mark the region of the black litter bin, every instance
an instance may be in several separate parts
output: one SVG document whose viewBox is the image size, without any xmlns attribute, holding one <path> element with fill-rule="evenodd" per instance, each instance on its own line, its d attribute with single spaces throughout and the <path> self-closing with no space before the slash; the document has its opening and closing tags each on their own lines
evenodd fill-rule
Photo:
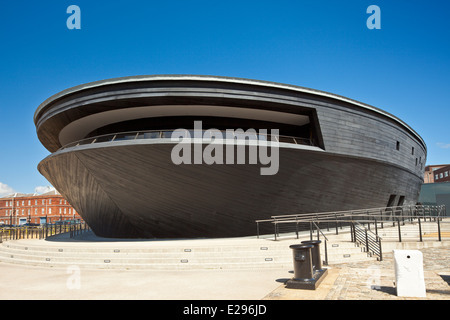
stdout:
<svg viewBox="0 0 450 320">
<path fill-rule="evenodd" d="M 290 248 L 293 249 L 294 271 L 294 279 L 304 281 L 312 281 L 314 274 L 312 262 L 312 257 L 311 250 L 315 247 L 310 244 L 299 244 L 297 245 L 291 245 Z"/>
<path fill-rule="evenodd" d="M 322 270 L 322 266 L 320 252 L 320 247 L 321 241 L 319 240 L 311 240 L 309 241 L 303 241 L 300 243 L 305 244 L 309 244 L 314 246 L 311 251 L 312 253 L 313 272 L 317 271 L 321 271 Z"/>
</svg>

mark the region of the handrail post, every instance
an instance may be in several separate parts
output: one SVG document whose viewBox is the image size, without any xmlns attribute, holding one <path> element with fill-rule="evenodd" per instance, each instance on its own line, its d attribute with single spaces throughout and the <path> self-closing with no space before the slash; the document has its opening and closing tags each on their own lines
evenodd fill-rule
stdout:
<svg viewBox="0 0 450 320">
<path fill-rule="evenodd" d="M 277 241 L 277 223 L 275 220 L 274 225 L 274 240 Z"/>
<path fill-rule="evenodd" d="M 383 228 L 383 211 L 384 210 L 380 209 L 380 216 L 381 224 L 381 228 Z"/>
<path fill-rule="evenodd" d="M 380 260 L 378 261 L 382 261 L 382 249 L 381 242 L 381 238 L 377 236 L 378 243 L 380 252 Z"/>
<path fill-rule="evenodd" d="M 369 249 L 368 234 L 367 229 L 365 229 L 365 234 L 366 248 L 366 252 L 367 254 L 369 253 Z"/>
<path fill-rule="evenodd" d="M 397 220 L 398 230 L 399 242 L 402 242 L 401 235 L 400 219 L 398 217 Z"/>
<path fill-rule="evenodd" d="M 440 226 L 439 217 L 435 220 L 437 220 L 438 230 L 438 241 L 442 241 L 441 238 L 441 231 Z"/>
<path fill-rule="evenodd" d="M 259 222 L 258 221 L 256 222 L 257 226 L 257 239 L 259 239 Z"/>
<path fill-rule="evenodd" d="M 336 235 L 338 235 L 338 223 L 337 214 L 335 214 L 336 226 Z"/>
<path fill-rule="evenodd" d="M 351 242 L 355 242 L 355 236 L 354 234 L 355 230 L 354 232 L 355 227 L 353 221 L 352 223 L 351 221 L 350 226 Z"/>
<path fill-rule="evenodd" d="M 424 241 L 423 240 L 422 236 L 422 232 L 421 223 L 420 216 L 418 216 L 419 232 L 420 242 Z"/>
</svg>

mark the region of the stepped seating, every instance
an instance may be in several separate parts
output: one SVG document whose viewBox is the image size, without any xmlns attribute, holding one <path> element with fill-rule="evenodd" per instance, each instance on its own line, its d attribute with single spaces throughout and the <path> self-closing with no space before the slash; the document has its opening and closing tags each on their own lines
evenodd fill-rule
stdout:
<svg viewBox="0 0 450 320">
<path fill-rule="evenodd" d="M 197 268 L 210 269 L 257 268 L 266 268 L 292 265 L 291 251 L 287 245 L 268 241 L 231 241 L 225 240 L 221 241 L 217 240 L 193 241 L 176 240 L 170 241 L 143 241 L 129 242 L 123 241 L 102 243 L 50 241 L 42 240 L 18 240 L 5 242 L 0 245 L 0 261 L 11 263 L 25 264 L 39 266 L 64 267 L 75 264 L 81 268 L 112 269 L 188 269 Z"/>
<path fill-rule="evenodd" d="M 54 241 L 32 239 L 16 240 L 3 242 L 0 246 L 0 262 L 52 267 L 64 267 L 75 265 L 81 268 L 110 269 L 171 269 L 178 270 L 201 269 L 246 269 L 279 268 L 292 269 L 293 263 L 290 245 L 309 239 L 309 236 L 299 239 L 286 239 L 279 241 L 264 239 L 249 238 L 155 241 L 89 241 L 94 236 L 89 234 L 70 239 L 65 235 L 54 236 Z M 327 244 L 328 260 L 330 264 L 359 260 L 370 259 L 367 254 L 350 242 L 348 234 L 337 237 Z M 325 259 L 324 243 L 321 244 L 322 261 Z"/>
<path fill-rule="evenodd" d="M 129 241 L 121 240 L 113 241 L 96 237 L 90 232 L 71 238 L 66 233 L 51 237 L 46 240 L 32 239 L 14 240 L 6 241 L 0 244 L 0 262 L 52 267 L 64 267 L 76 265 L 81 268 L 110 269 L 171 269 L 175 270 L 210 269 L 243 269 L 284 268 L 289 270 L 293 268 L 292 250 L 288 246 L 309 239 L 309 232 L 302 233 L 298 239 L 291 234 L 282 235 L 275 241 L 269 238 L 259 239 L 253 237 L 224 239 L 172 240 L 149 240 Z M 398 226 L 393 227 L 385 224 L 384 228 L 378 228 L 378 234 L 383 238 L 382 245 L 384 252 L 409 244 L 419 248 L 419 245 L 438 245 L 437 236 L 437 224 L 432 222 L 422 222 L 423 243 L 418 243 L 418 228 L 417 223 L 401 225 L 402 244 L 398 242 Z M 351 242 L 349 231 L 344 229 L 337 235 L 330 231 L 325 233 L 328 239 L 327 244 L 327 256 L 329 265 L 338 264 L 349 262 L 371 260 L 376 261 L 376 257 L 372 257 L 360 247 Z M 450 223 L 441 223 L 441 230 L 442 240 L 450 240 Z M 325 261 L 325 243 L 322 239 L 321 248 L 322 261 Z"/>
</svg>

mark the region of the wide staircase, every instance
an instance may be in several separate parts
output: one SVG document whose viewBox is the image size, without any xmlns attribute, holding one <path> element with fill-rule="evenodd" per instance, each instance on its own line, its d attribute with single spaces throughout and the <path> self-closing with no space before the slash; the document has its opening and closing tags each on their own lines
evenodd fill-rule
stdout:
<svg viewBox="0 0 450 320">
<path fill-rule="evenodd" d="M 225 239 L 176 240 L 158 241 L 127 241 L 123 240 L 111 241 L 101 241 L 90 232 L 83 235 L 72 238 L 62 235 L 53 236 L 46 239 L 26 239 L 5 241 L 0 244 L 0 262 L 49 267 L 66 267 L 75 265 L 81 268 L 108 269 L 209 269 L 250 269 L 273 268 L 292 268 L 293 263 L 292 252 L 289 246 L 310 239 L 309 234 L 302 235 L 298 238 L 287 235 L 275 241 L 269 238 L 263 239 L 254 237 Z M 375 256 L 371 258 L 364 250 L 351 241 L 348 233 L 344 232 L 337 236 L 328 234 L 329 241 L 321 243 L 321 258 L 329 264 L 344 263 L 349 261 L 376 260 Z"/>
<path fill-rule="evenodd" d="M 397 249 L 418 249 L 433 246 L 450 245 L 450 218 L 444 217 L 434 218 L 430 216 L 419 219 L 392 219 L 388 221 L 361 220 L 354 225 L 339 223 L 334 227 L 323 220 L 314 224 L 314 230 L 299 230 L 260 235 L 253 237 L 218 239 L 194 239 L 140 240 L 106 239 L 97 237 L 90 231 L 75 235 L 68 233 L 57 234 L 46 238 L 20 239 L 5 239 L 0 245 L 0 262 L 5 263 L 47 267 L 63 267 L 76 266 L 82 268 L 136 270 L 140 269 L 171 270 L 215 269 L 248 269 L 277 268 L 293 270 L 293 254 L 289 246 L 309 240 L 321 240 L 320 250 L 323 263 L 330 266 L 348 262 L 382 260 L 382 254 Z M 380 243 L 380 253 L 374 252 L 368 244 L 371 237 Z"/>
<path fill-rule="evenodd" d="M 9 263 L 51 267 L 66 267 L 75 265 L 81 268 L 110 269 L 233 269 L 292 268 L 293 263 L 292 252 L 289 246 L 310 239 L 309 234 L 300 235 L 298 239 L 288 235 L 280 238 L 276 241 L 270 238 L 259 238 L 254 237 L 223 239 L 175 240 L 158 241 L 154 240 L 127 241 L 123 240 L 112 241 L 98 238 L 90 232 L 71 238 L 63 234 L 43 239 L 26 239 L 5 241 L 0 244 L 0 262 Z M 322 258 L 325 262 L 325 249 L 329 264 L 351 261 L 371 259 L 364 250 L 350 241 L 349 234 L 344 232 L 338 236 L 328 235 L 327 250 L 324 243 L 320 244 Z"/>
</svg>

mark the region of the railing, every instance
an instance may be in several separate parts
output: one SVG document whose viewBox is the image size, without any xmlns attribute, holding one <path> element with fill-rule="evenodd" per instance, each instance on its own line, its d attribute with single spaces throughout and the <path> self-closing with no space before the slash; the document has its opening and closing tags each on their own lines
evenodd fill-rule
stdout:
<svg viewBox="0 0 450 320">
<path fill-rule="evenodd" d="M 269 219 L 255 221 L 257 226 L 257 236 L 261 235 L 261 225 L 272 225 L 274 229 L 274 237 L 281 233 L 295 232 L 298 235 L 299 230 L 309 230 L 301 227 L 306 222 L 315 221 L 324 229 L 328 231 L 333 227 L 336 231 L 336 235 L 345 226 L 349 226 L 352 221 L 360 221 L 363 225 L 367 224 L 369 231 L 371 226 L 376 228 L 379 224 L 382 229 L 385 223 L 396 223 L 399 219 L 401 222 L 408 221 L 414 221 L 420 217 L 424 221 L 436 220 L 436 216 L 441 218 L 446 216 L 446 209 L 444 205 L 438 206 L 428 206 L 417 205 L 413 206 L 400 206 L 341 211 L 326 212 L 320 213 L 310 213 L 287 215 L 281 215 L 273 216 Z M 264 230 L 268 231 L 267 226 Z"/>
<path fill-rule="evenodd" d="M 0 244 L 4 241 L 10 240 L 29 239 L 45 239 L 52 236 L 65 233 L 68 233 L 71 238 L 84 232 L 90 230 L 89 226 L 85 222 L 69 223 L 64 223 L 47 224 L 39 226 L 25 226 L 3 227 L 0 228 Z"/>
<path fill-rule="evenodd" d="M 179 133 L 183 132 L 183 130 L 178 129 L 176 130 L 158 130 L 138 131 L 124 132 L 95 136 L 72 142 L 63 146 L 60 150 L 81 145 L 94 144 L 104 142 L 110 142 L 128 140 L 126 141 L 145 139 L 172 139 L 172 134 L 175 133 L 174 139 L 181 138 L 194 138 L 199 137 L 207 141 L 218 138 L 214 132 L 220 132 L 224 140 L 243 140 L 247 139 L 253 141 L 270 141 L 295 144 L 300 145 L 316 146 L 314 140 L 306 138 L 280 135 L 276 135 L 247 132 L 236 130 L 184 130 L 184 136 L 180 137 Z"/>
<path fill-rule="evenodd" d="M 317 240 L 320 240 L 320 236 L 319 233 L 321 234 L 325 241 L 324 242 L 324 265 L 328 265 L 328 256 L 327 245 L 328 239 L 319 227 L 315 222 L 313 222 L 311 223 L 310 234 L 310 240 L 314 240 L 312 238 L 312 225 L 313 223 L 316 228 L 317 232 Z"/>
<path fill-rule="evenodd" d="M 333 212 L 272 216 L 271 219 L 256 220 L 257 228 L 257 238 L 261 236 L 261 225 L 272 225 L 274 241 L 277 241 L 281 234 L 288 235 L 294 233 L 298 240 L 300 231 L 309 232 L 312 239 L 312 233 L 316 230 L 322 234 L 325 229 L 329 232 L 334 228 L 336 235 L 343 229 L 351 234 L 351 241 L 364 245 L 367 254 L 378 256 L 380 261 L 382 257 L 381 241 L 397 241 L 402 242 L 407 235 L 409 239 L 421 241 L 425 239 L 442 241 L 442 237 L 450 237 L 450 220 L 443 220 L 446 216 L 446 206 L 397 206 L 395 207 L 375 208 L 369 209 Z M 443 224 L 449 232 L 442 232 Z M 409 225 L 407 234 L 405 234 L 405 225 Z M 424 222 L 428 223 L 424 229 Z M 383 230 L 381 236 L 379 228 Z"/>
<path fill-rule="evenodd" d="M 351 224 L 351 232 L 352 242 L 359 244 L 357 245 L 362 245 L 366 252 L 371 256 L 377 256 L 379 261 L 382 261 L 382 253 L 381 238 L 375 233 L 365 227 L 361 224 L 356 221 Z"/>
</svg>

